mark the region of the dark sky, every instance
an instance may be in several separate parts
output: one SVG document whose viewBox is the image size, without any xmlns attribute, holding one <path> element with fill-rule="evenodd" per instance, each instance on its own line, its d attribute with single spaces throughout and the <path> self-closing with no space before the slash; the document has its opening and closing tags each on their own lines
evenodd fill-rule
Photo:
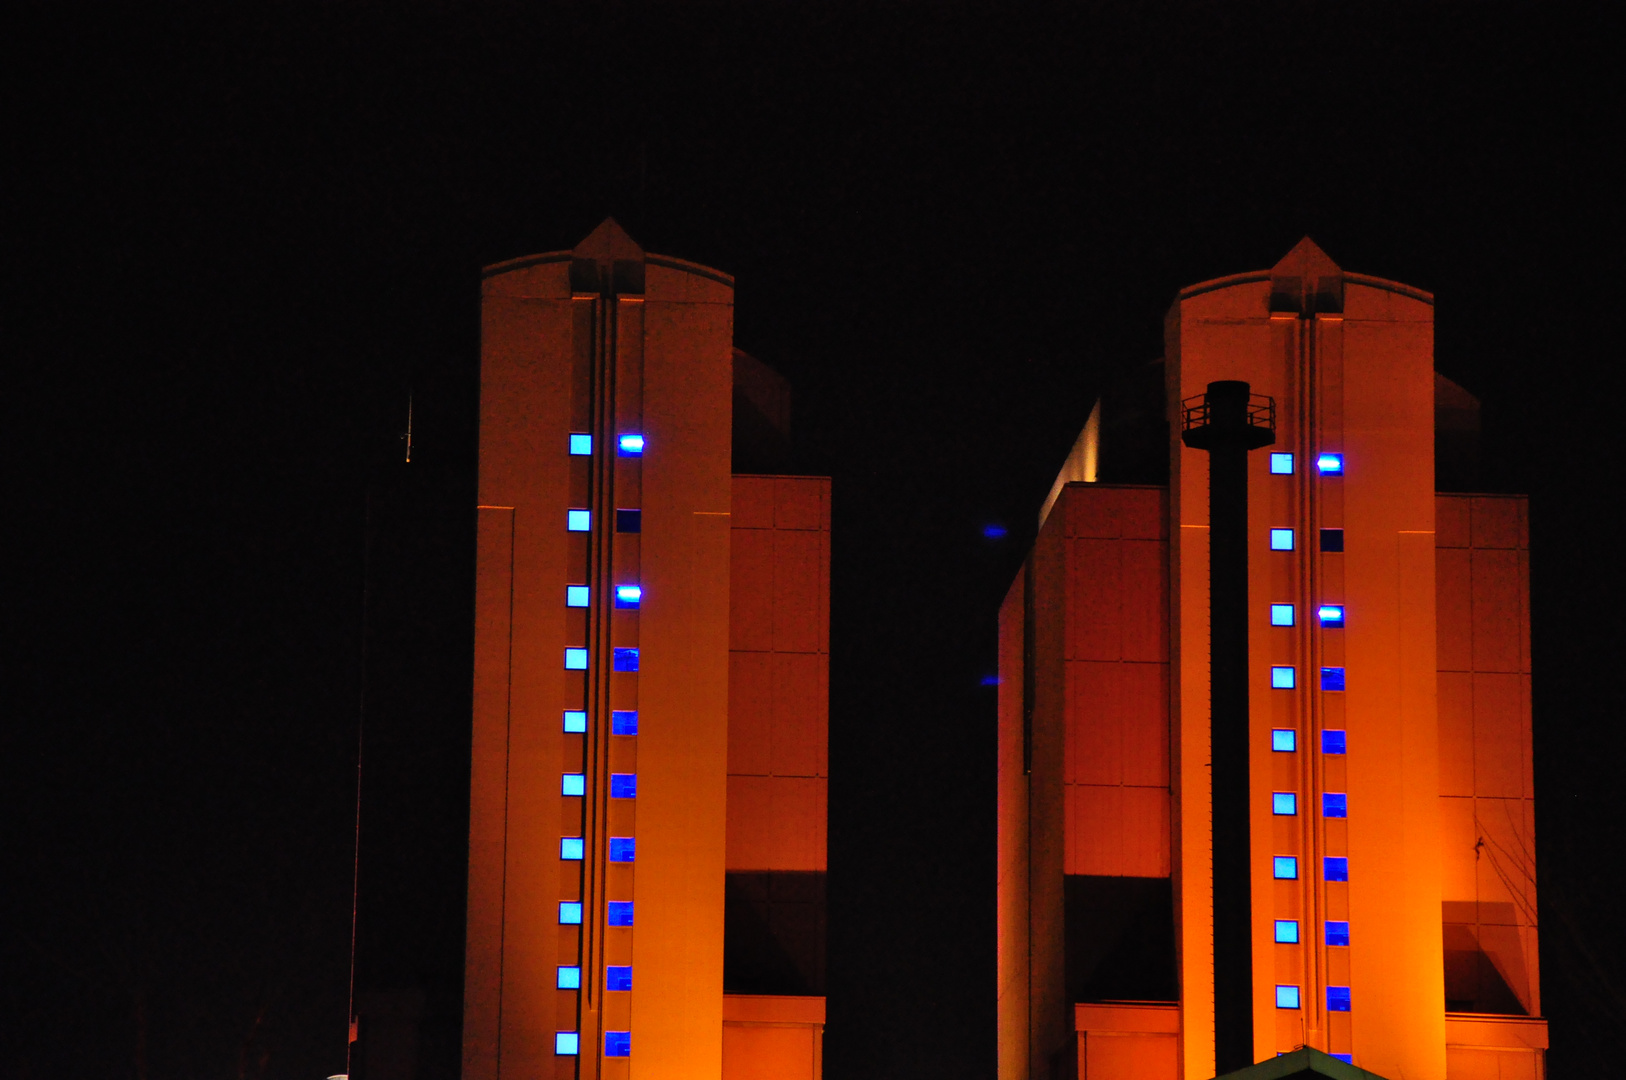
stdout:
<svg viewBox="0 0 1626 1080">
<path fill-rule="evenodd" d="M 0 1076 L 81 1077 L 320 1077 L 343 1067 L 366 495 L 411 490 L 401 573 L 378 587 L 403 597 L 391 647 L 425 726 L 456 746 L 467 721 L 479 266 L 573 244 L 611 213 L 644 245 L 737 275 L 737 342 L 794 384 L 799 467 L 835 477 L 829 1077 L 993 1075 L 993 695 L 978 682 L 993 666 L 994 610 L 1031 536 L 1034 512 L 1100 386 L 1161 352 L 1161 316 L 1180 285 L 1270 265 L 1307 233 L 1348 269 L 1399 279 L 1438 294 L 1438 366 L 1486 401 L 1488 486 L 1531 493 L 1537 775 L 1542 866 L 1543 978 L 1556 1075 L 1580 1075 L 1626 1049 L 1626 944 L 1615 887 L 1626 846 L 1619 792 L 1621 648 L 1617 399 L 1620 191 L 1615 34 L 1585 8 L 1437 5 L 531 5 L 140 5 L 137 15 L 37 3 L 7 17 L 4 229 L 5 663 L 0 675 Z M 421 802 L 425 873 L 443 872 L 458 828 L 445 763 Z M 410 386 L 418 406 L 411 480 L 394 464 Z"/>
</svg>

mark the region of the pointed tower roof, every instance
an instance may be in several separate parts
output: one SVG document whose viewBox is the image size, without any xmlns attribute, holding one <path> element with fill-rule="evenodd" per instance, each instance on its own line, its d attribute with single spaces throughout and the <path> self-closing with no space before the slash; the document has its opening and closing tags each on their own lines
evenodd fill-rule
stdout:
<svg viewBox="0 0 1626 1080">
<path fill-rule="evenodd" d="M 642 294 L 645 289 L 645 252 L 613 218 L 606 218 L 571 251 L 572 262 L 571 277 L 573 291 L 579 292 L 595 292 L 607 289 L 619 294 Z"/>
<path fill-rule="evenodd" d="M 1307 235 L 1297 243 L 1271 270 L 1271 310 L 1304 314 L 1319 312 L 1341 312 L 1343 308 L 1343 270 Z"/>
<path fill-rule="evenodd" d="M 613 217 L 608 217 L 575 247 L 572 253 L 575 258 L 606 264 L 621 260 L 642 260 L 645 252 L 626 232 Z"/>
</svg>

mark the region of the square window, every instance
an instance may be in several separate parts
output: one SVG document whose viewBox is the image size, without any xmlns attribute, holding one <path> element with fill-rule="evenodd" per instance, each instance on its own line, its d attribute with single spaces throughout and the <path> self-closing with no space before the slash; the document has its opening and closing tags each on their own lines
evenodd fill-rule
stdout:
<svg viewBox="0 0 1626 1080">
<path fill-rule="evenodd" d="M 1289 666 L 1273 666 L 1270 670 L 1270 684 L 1273 689 L 1292 689 L 1296 686 L 1295 669 Z"/>
<path fill-rule="evenodd" d="M 630 1032 L 620 1031 L 607 1031 L 605 1035 L 605 1057 L 630 1057 Z"/>
<path fill-rule="evenodd" d="M 1341 692 L 1345 690 L 1345 669 L 1341 667 L 1322 667 L 1321 672 L 1321 687 L 1322 691 Z"/>
<path fill-rule="evenodd" d="M 575 1032 L 557 1032 L 555 1036 L 555 1055 L 560 1056 L 576 1056 L 579 1052 L 579 1035 Z"/>
<path fill-rule="evenodd" d="M 609 965 L 606 970 L 606 989 L 612 991 L 630 991 L 632 987 L 632 966 Z"/>
<path fill-rule="evenodd" d="M 607 907 L 607 922 L 609 926 L 620 927 L 628 927 L 633 926 L 634 912 L 634 904 L 630 901 L 609 901 Z"/>
<path fill-rule="evenodd" d="M 1296 857 L 1276 856 L 1273 860 L 1273 878 L 1283 880 L 1296 880 L 1298 876 L 1297 861 Z"/>
<path fill-rule="evenodd" d="M 1342 730 L 1328 729 L 1322 731 L 1322 753 L 1327 754 L 1346 754 L 1346 732 Z"/>
<path fill-rule="evenodd" d="M 1270 621 L 1272 626 L 1285 627 L 1291 627 L 1295 625 L 1294 605 L 1290 604 L 1271 604 L 1270 609 Z"/>
<path fill-rule="evenodd" d="M 585 608 L 589 606 L 590 594 L 590 588 L 585 585 L 567 585 L 566 594 L 566 606 L 573 608 Z"/>
<path fill-rule="evenodd" d="M 592 454 L 592 435 L 585 433 L 571 433 L 569 437 L 569 453 L 574 456 L 583 456 Z"/>
<path fill-rule="evenodd" d="M 1299 922 L 1291 920 L 1275 920 L 1274 925 L 1274 940 L 1278 943 L 1299 943 Z"/>
<path fill-rule="evenodd" d="M 627 433 L 619 436 L 618 441 L 618 453 L 622 456 L 641 456 L 645 448 L 645 439 L 642 434 L 632 433 Z"/>
<path fill-rule="evenodd" d="M 1296 794 L 1289 792 L 1274 792 L 1272 796 L 1272 813 L 1276 816 L 1293 816 L 1297 814 L 1296 803 Z"/>
<path fill-rule="evenodd" d="M 591 528 L 591 512 L 587 509 L 574 508 L 567 510 L 567 530 L 574 532 L 588 532 Z"/>
<path fill-rule="evenodd" d="M 581 971 L 579 966 L 559 966 L 557 969 L 556 988 L 569 990 L 581 988 Z"/>
<path fill-rule="evenodd" d="M 1269 455 L 1269 461 L 1270 473 L 1278 475 L 1291 475 L 1294 470 L 1294 455 L 1290 453 L 1274 452 Z"/>
<path fill-rule="evenodd" d="M 1271 733 L 1271 747 L 1273 752 L 1296 752 L 1296 731 L 1292 729 L 1273 729 Z"/>
<path fill-rule="evenodd" d="M 619 608 L 639 608 L 641 601 L 641 586 L 634 584 L 624 584 L 616 586 L 615 594 L 615 605 Z"/>
<path fill-rule="evenodd" d="M 588 663 L 588 650 L 584 648 L 567 648 L 564 652 L 564 669 L 569 670 L 586 670 Z"/>
<path fill-rule="evenodd" d="M 561 925 L 580 925 L 582 921 L 582 905 L 578 902 L 561 902 L 559 906 L 559 915 L 558 920 Z"/>
<path fill-rule="evenodd" d="M 1342 628 L 1345 624 L 1344 608 L 1339 605 L 1323 605 L 1318 608 L 1318 617 L 1320 624 L 1323 628 Z"/>
<path fill-rule="evenodd" d="M 638 712 L 634 710 L 622 711 L 612 711 L 612 734 L 623 736 L 636 736 L 638 732 Z"/>
<path fill-rule="evenodd" d="M 1348 859 L 1344 857 L 1326 857 L 1324 861 L 1324 879 L 1329 882 L 1348 882 Z"/>
<path fill-rule="evenodd" d="M 1345 921 L 1328 921 L 1325 925 L 1325 941 L 1328 946 L 1348 946 L 1350 941 L 1349 936 L 1349 923 Z"/>
<path fill-rule="evenodd" d="M 616 532 L 636 534 L 641 532 L 641 509 L 617 509 L 615 513 L 616 517 Z"/>
<path fill-rule="evenodd" d="M 1351 996 L 1349 987 L 1328 986 L 1327 991 L 1327 1007 L 1329 1011 L 1342 1012 L 1351 1012 Z"/>
<path fill-rule="evenodd" d="M 613 670 L 619 672 L 637 672 L 639 668 L 639 650 L 635 648 L 615 648 L 613 652 Z"/>
<path fill-rule="evenodd" d="M 1327 818 L 1347 818 L 1347 794 L 1341 793 L 1324 793 L 1323 800 L 1323 816 Z"/>
<path fill-rule="evenodd" d="M 566 837 L 561 839 L 560 846 L 560 856 L 561 860 L 574 861 L 582 860 L 584 856 L 584 840 L 579 837 Z"/>
<path fill-rule="evenodd" d="M 1344 530 L 1340 528 L 1325 528 L 1320 530 L 1320 550 L 1323 552 L 1340 553 L 1344 551 Z"/>
<path fill-rule="evenodd" d="M 574 774 L 567 773 L 562 775 L 562 795 L 568 797 L 585 795 L 585 775 L 580 773 Z"/>
<path fill-rule="evenodd" d="M 1292 528 L 1272 528 L 1269 532 L 1270 549 L 1278 551 L 1294 551 L 1294 534 Z"/>
<path fill-rule="evenodd" d="M 1300 988 L 1295 985 L 1276 985 L 1275 990 L 1275 1001 L 1277 1009 L 1298 1009 L 1300 1005 Z"/>
<path fill-rule="evenodd" d="M 609 858 L 611 862 L 635 862 L 635 839 L 630 837 L 611 837 L 609 843 Z"/>
<path fill-rule="evenodd" d="M 1343 459 L 1341 453 L 1329 453 L 1325 452 L 1318 455 L 1316 464 L 1320 474 L 1324 476 L 1343 474 Z"/>
<path fill-rule="evenodd" d="M 611 798 L 631 799 L 636 797 L 636 791 L 637 781 L 636 774 L 628 774 L 612 773 L 611 778 Z"/>
<path fill-rule="evenodd" d="M 586 722 L 586 712 L 582 710 L 565 710 L 563 714 L 563 732 L 568 733 L 585 733 L 587 727 Z"/>
</svg>

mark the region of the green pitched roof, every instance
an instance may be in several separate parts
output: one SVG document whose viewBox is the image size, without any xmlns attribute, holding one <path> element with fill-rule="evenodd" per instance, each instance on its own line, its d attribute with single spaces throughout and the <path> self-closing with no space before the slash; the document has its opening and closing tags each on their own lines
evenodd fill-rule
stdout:
<svg viewBox="0 0 1626 1080">
<path fill-rule="evenodd" d="M 1294 1080 L 1298 1078 L 1326 1077 L 1332 1080 L 1385 1080 L 1377 1074 L 1358 1068 L 1310 1047 L 1303 1047 L 1294 1051 L 1221 1076 L 1215 1080 Z"/>
</svg>

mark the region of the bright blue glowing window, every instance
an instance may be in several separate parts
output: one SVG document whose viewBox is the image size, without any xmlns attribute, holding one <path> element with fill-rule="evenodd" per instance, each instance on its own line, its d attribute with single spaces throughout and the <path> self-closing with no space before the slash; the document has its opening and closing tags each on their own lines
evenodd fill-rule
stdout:
<svg viewBox="0 0 1626 1080">
<path fill-rule="evenodd" d="M 1270 609 L 1270 621 L 1272 626 L 1285 627 L 1291 627 L 1295 625 L 1295 617 L 1294 604 L 1271 604 Z"/>
<path fill-rule="evenodd" d="M 634 736 L 638 734 L 638 712 L 634 710 L 627 711 L 613 711 L 611 730 L 613 735 Z"/>
<path fill-rule="evenodd" d="M 561 966 L 557 967 L 556 989 L 579 989 L 581 985 L 581 970 L 579 966 Z"/>
<path fill-rule="evenodd" d="M 1269 533 L 1270 549 L 1280 551 L 1294 551 L 1294 534 L 1292 528 L 1272 528 Z"/>
<path fill-rule="evenodd" d="M 590 588 L 585 585 L 567 585 L 566 594 L 566 606 L 573 608 L 585 608 L 589 606 L 590 598 Z"/>
<path fill-rule="evenodd" d="M 571 433 L 569 437 L 569 451 L 571 455 L 576 456 L 590 455 L 592 451 L 592 435 L 584 433 Z"/>
<path fill-rule="evenodd" d="M 1317 469 L 1321 475 L 1342 475 L 1344 470 L 1342 454 L 1336 453 L 1320 453 L 1317 458 Z"/>
<path fill-rule="evenodd" d="M 622 456 L 641 456 L 645 448 L 645 439 L 642 434 L 629 433 L 618 436 L 618 453 Z"/>
<path fill-rule="evenodd" d="M 1324 793 L 1323 800 L 1323 816 L 1327 818 L 1347 818 L 1347 794 L 1341 793 Z"/>
<path fill-rule="evenodd" d="M 1344 530 L 1340 528 L 1325 528 L 1320 530 L 1320 551 L 1325 552 L 1339 553 L 1344 551 Z"/>
<path fill-rule="evenodd" d="M 1347 751 L 1346 732 L 1342 730 L 1328 729 L 1322 732 L 1322 750 L 1324 754 L 1345 754 Z"/>
<path fill-rule="evenodd" d="M 617 509 L 615 512 L 616 532 L 636 534 L 641 532 L 641 509 Z"/>
<path fill-rule="evenodd" d="M 1270 671 L 1271 688 L 1276 689 L 1292 689 L 1296 686 L 1295 669 L 1290 666 L 1273 666 Z"/>
<path fill-rule="evenodd" d="M 564 652 L 564 666 L 566 670 L 585 670 L 588 665 L 588 650 L 584 648 L 567 648 Z"/>
<path fill-rule="evenodd" d="M 584 840 L 579 837 L 565 837 L 560 840 L 560 858 L 564 860 L 575 861 L 584 859 Z"/>
<path fill-rule="evenodd" d="M 1342 628 L 1345 624 L 1345 615 L 1344 608 L 1339 605 L 1323 605 L 1318 608 L 1318 616 L 1320 624 L 1323 628 Z"/>
<path fill-rule="evenodd" d="M 618 672 L 637 672 L 639 668 L 639 650 L 635 648 L 615 648 L 613 652 L 613 669 Z"/>
<path fill-rule="evenodd" d="M 1348 946 L 1350 942 L 1349 933 L 1349 923 L 1345 921 L 1328 921 L 1325 925 L 1325 941 L 1328 946 Z"/>
<path fill-rule="evenodd" d="M 1273 858 L 1273 877 L 1282 880 L 1296 880 L 1298 876 L 1297 860 L 1295 857 L 1277 856 Z"/>
<path fill-rule="evenodd" d="M 1296 731 L 1292 729 L 1273 729 L 1271 733 L 1271 749 L 1275 752 L 1294 752 L 1296 748 Z"/>
<path fill-rule="evenodd" d="M 636 797 L 637 779 L 635 774 L 612 773 L 611 778 L 611 798 L 631 799 Z"/>
<path fill-rule="evenodd" d="M 1328 986 L 1327 991 L 1327 1007 L 1329 1011 L 1344 1012 L 1351 1012 L 1351 995 L 1349 987 Z"/>
<path fill-rule="evenodd" d="M 1294 816 L 1297 812 L 1297 801 L 1295 793 L 1287 792 L 1273 792 L 1272 797 L 1272 813 L 1276 816 Z"/>
<path fill-rule="evenodd" d="M 566 710 L 563 714 L 563 732 L 568 733 L 586 733 L 586 712 L 581 710 Z"/>
<path fill-rule="evenodd" d="M 567 773 L 562 775 L 562 796 L 585 796 L 585 775 L 578 773 Z"/>
<path fill-rule="evenodd" d="M 632 966 L 609 965 L 606 970 L 606 989 L 612 991 L 630 991 L 632 987 Z"/>
<path fill-rule="evenodd" d="M 1348 859 L 1344 857 L 1326 857 L 1324 861 L 1324 877 L 1327 882 L 1348 882 Z"/>
<path fill-rule="evenodd" d="M 582 921 L 582 905 L 578 902 L 561 902 L 559 906 L 559 913 L 558 920 L 561 925 L 580 925 Z"/>
<path fill-rule="evenodd" d="M 1300 988 L 1295 985 L 1276 985 L 1275 990 L 1275 1004 L 1278 1009 L 1298 1009 L 1300 1005 Z"/>
<path fill-rule="evenodd" d="M 1270 473 L 1278 475 L 1291 475 L 1294 470 L 1294 455 L 1290 453 L 1274 452 L 1269 455 Z"/>
<path fill-rule="evenodd" d="M 609 901 L 607 907 L 607 922 L 609 926 L 622 927 L 629 927 L 633 925 L 634 915 L 634 905 L 632 901 Z"/>
<path fill-rule="evenodd" d="M 579 1035 L 575 1032 L 556 1032 L 554 1053 L 558 1056 L 576 1056 L 579 1052 Z"/>
<path fill-rule="evenodd" d="M 615 594 L 615 605 L 619 608 L 639 608 L 641 601 L 641 586 L 634 584 L 624 584 L 616 586 Z"/>
<path fill-rule="evenodd" d="M 1003 539 L 1008 534 L 1008 530 L 1004 525 L 996 523 L 991 523 L 984 526 L 982 530 L 982 534 L 986 539 L 993 540 Z"/>
<path fill-rule="evenodd" d="M 1299 932 L 1299 922 L 1291 920 L 1275 920 L 1274 925 L 1274 940 L 1278 943 L 1298 943 L 1300 939 Z"/>
<path fill-rule="evenodd" d="M 1322 667 L 1321 672 L 1321 690 L 1326 691 L 1333 691 L 1340 692 L 1345 690 L 1345 669 L 1341 667 Z"/>
<path fill-rule="evenodd" d="M 611 862 L 635 862 L 635 838 L 627 837 L 611 837 L 609 843 L 609 858 Z"/>
<path fill-rule="evenodd" d="M 591 512 L 586 509 L 568 509 L 567 514 L 567 530 L 574 532 L 586 532 L 591 530 Z"/>
<path fill-rule="evenodd" d="M 622 1031 L 607 1031 L 605 1035 L 605 1057 L 630 1057 L 630 1032 Z"/>
</svg>

